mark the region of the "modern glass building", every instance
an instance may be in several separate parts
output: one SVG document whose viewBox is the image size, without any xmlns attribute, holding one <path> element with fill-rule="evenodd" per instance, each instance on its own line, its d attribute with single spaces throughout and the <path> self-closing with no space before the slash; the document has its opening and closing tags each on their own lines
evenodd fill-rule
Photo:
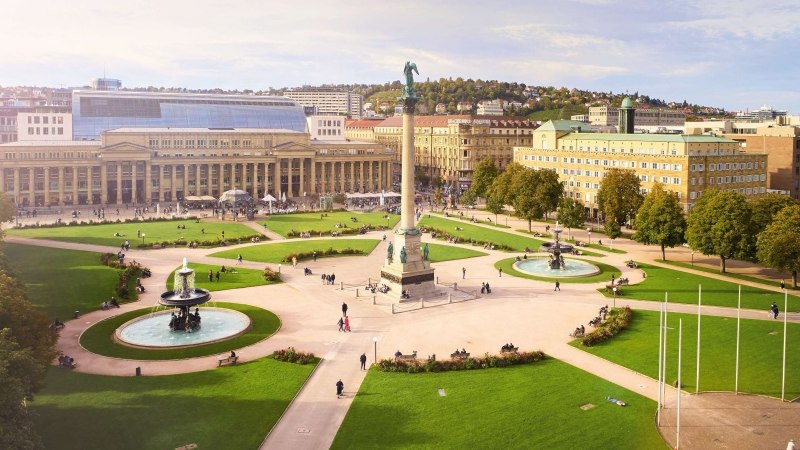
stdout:
<svg viewBox="0 0 800 450">
<path fill-rule="evenodd" d="M 303 108 L 294 101 L 285 97 L 238 95 L 166 93 L 152 92 L 75 90 L 72 99 L 73 121 L 73 140 L 99 140 L 101 132 L 119 128 L 239 128 L 282 129 L 306 132 L 306 121 Z"/>
</svg>

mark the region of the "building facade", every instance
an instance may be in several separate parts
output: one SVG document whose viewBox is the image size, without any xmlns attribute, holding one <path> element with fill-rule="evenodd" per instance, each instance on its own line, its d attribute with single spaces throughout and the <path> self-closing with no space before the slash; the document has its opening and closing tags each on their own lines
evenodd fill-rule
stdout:
<svg viewBox="0 0 800 450">
<path fill-rule="evenodd" d="M 685 115 L 683 111 L 664 108 L 636 108 L 634 126 L 639 127 L 678 126 L 683 126 L 685 122 Z M 607 106 L 589 107 L 589 124 L 604 127 L 613 126 L 617 126 L 619 122 L 619 108 Z"/>
<path fill-rule="evenodd" d="M 307 117 L 308 131 L 312 140 L 318 139 L 325 140 L 345 140 L 345 117 L 341 116 L 329 116 L 315 115 Z"/>
<path fill-rule="evenodd" d="M 284 129 L 300 132 L 307 130 L 304 110 L 289 98 L 268 96 L 170 93 L 152 92 L 75 90 L 73 94 L 72 106 L 73 118 L 73 140 L 97 140 L 104 131 L 120 128 L 231 128 Z"/>
<path fill-rule="evenodd" d="M 361 117 L 363 105 L 363 96 L 346 90 L 331 88 L 315 88 L 306 88 L 290 89 L 283 92 L 284 96 L 293 100 L 305 107 L 316 107 L 317 113 L 321 115 L 339 115 L 346 116 L 357 119 Z"/>
<path fill-rule="evenodd" d="M 68 141 L 72 140 L 72 114 L 69 112 L 63 112 L 69 108 L 59 107 L 48 108 L 46 107 L 39 107 L 33 112 L 22 112 L 18 113 L 18 133 L 17 137 L 19 141 Z"/>
<path fill-rule="evenodd" d="M 643 195 L 648 193 L 657 181 L 666 189 L 677 193 L 680 203 L 688 212 L 705 189 L 735 190 L 749 197 L 764 194 L 767 186 L 767 155 L 743 152 L 740 143 L 730 139 L 706 135 L 667 135 L 600 133 L 577 133 L 557 122 L 550 121 L 535 131 L 532 147 L 519 146 L 514 148 L 514 160 L 529 168 L 553 170 L 558 173 L 566 195 L 582 202 L 587 209 L 597 212 L 597 193 L 606 169 L 617 168 L 634 170 L 641 182 Z"/>
<path fill-rule="evenodd" d="M 291 198 L 324 193 L 375 192 L 390 188 L 393 155 L 383 147 L 370 143 L 359 142 L 311 140 L 307 133 L 278 129 L 231 129 L 165 128 L 145 129 L 123 128 L 102 133 L 100 141 L 37 142 L 33 141 L 0 145 L 0 186 L 21 206 L 138 204 L 180 200 L 191 195 L 210 195 L 216 197 L 228 189 L 244 189 L 257 199 L 269 193 L 278 198 L 284 193 Z"/>
<path fill-rule="evenodd" d="M 465 189 L 471 185 L 472 172 L 476 164 L 487 157 L 492 158 L 498 167 L 503 168 L 512 162 L 514 146 L 531 145 L 533 132 L 537 124 L 523 117 L 508 117 L 457 115 L 455 116 L 414 116 L 415 166 L 432 178 L 438 176 L 446 183 Z M 367 140 L 370 133 L 368 129 L 371 125 L 372 141 L 393 150 L 395 155 L 394 176 L 395 182 L 399 182 L 402 132 L 402 117 L 393 117 L 373 124 L 361 122 L 348 123 L 346 132 L 349 137 Z"/>
</svg>

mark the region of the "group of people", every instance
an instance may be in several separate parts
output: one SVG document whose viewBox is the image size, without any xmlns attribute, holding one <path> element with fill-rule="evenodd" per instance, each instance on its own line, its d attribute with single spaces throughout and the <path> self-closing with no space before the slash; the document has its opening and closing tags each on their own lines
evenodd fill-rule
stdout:
<svg viewBox="0 0 800 450">
<path fill-rule="evenodd" d="M 481 294 L 490 294 L 491 292 L 491 287 L 490 287 L 488 282 L 483 282 L 481 288 Z"/>
<path fill-rule="evenodd" d="M 605 321 L 608 314 L 608 305 L 604 305 L 606 306 L 601 307 L 597 316 L 588 323 L 591 326 L 597 327 L 598 326 L 604 321 Z"/>
<path fill-rule="evenodd" d="M 585 334 L 585 328 L 583 325 L 579 325 L 581 326 L 576 327 L 572 335 L 570 336 L 578 338 L 579 337 L 583 337 Z"/>
<path fill-rule="evenodd" d="M 119 308 L 120 306 L 115 297 L 111 297 L 110 301 L 106 301 L 102 302 L 100 306 L 102 310 L 107 310 L 114 307 Z"/>
<path fill-rule="evenodd" d="M 501 351 L 503 352 L 507 352 L 511 351 L 512 352 L 516 350 L 516 347 L 512 344 L 514 343 L 506 343 L 501 347 Z"/>
<path fill-rule="evenodd" d="M 137 279 L 136 286 L 136 291 L 140 293 L 144 293 L 145 291 L 145 289 L 141 282 L 141 279 Z"/>
<path fill-rule="evenodd" d="M 304 276 L 306 276 L 313 275 L 312 270 L 306 266 L 305 268 L 304 266 Z"/>
<path fill-rule="evenodd" d="M 323 280 L 323 284 L 333 285 L 335 281 L 335 274 L 323 274 L 322 273 L 321 278 Z"/>
<path fill-rule="evenodd" d="M 410 299 L 410 292 L 407 290 L 403 290 L 401 293 L 401 299 Z"/>
<path fill-rule="evenodd" d="M 63 353 L 60 353 L 58 358 L 59 366 L 73 369 L 78 366 L 75 362 L 73 357 L 66 355 L 62 352 Z"/>
<path fill-rule="evenodd" d="M 351 332 L 350 325 L 349 317 L 347 314 L 348 309 L 348 305 L 344 301 L 341 308 L 342 312 L 342 317 L 339 318 L 338 324 L 340 332 Z"/>
<path fill-rule="evenodd" d="M 55 331 L 59 331 L 65 327 L 65 324 L 57 318 L 53 321 L 53 322 L 50 327 L 51 330 Z"/>
</svg>

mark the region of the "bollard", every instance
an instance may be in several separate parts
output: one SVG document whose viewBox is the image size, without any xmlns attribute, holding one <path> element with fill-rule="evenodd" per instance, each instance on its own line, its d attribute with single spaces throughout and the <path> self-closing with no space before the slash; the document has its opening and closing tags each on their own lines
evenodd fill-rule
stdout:
<svg viewBox="0 0 800 450">
<path fill-rule="evenodd" d="M 141 367 L 136 367 L 135 370 L 135 376 L 141 376 Z"/>
<path fill-rule="evenodd" d="M 453 290 L 457 290 L 458 288 L 457 282 L 454 282 L 453 285 Z"/>
<path fill-rule="evenodd" d="M 376 305 L 376 297 L 377 296 L 373 295 L 373 305 Z"/>
<path fill-rule="evenodd" d="M 424 309 L 424 299 L 422 298 L 421 297 L 420 302 L 421 308 Z"/>
<path fill-rule="evenodd" d="M 356 291 L 356 297 L 359 297 L 359 288 L 357 288 Z"/>
<path fill-rule="evenodd" d="M 436 284 L 439 284 L 439 278 L 440 277 L 436 276 Z"/>
<path fill-rule="evenodd" d="M 340 290 L 341 290 L 345 289 L 343 287 L 343 282 L 340 282 Z"/>
<path fill-rule="evenodd" d="M 448 293 L 448 302 L 451 303 L 452 303 L 452 294 L 450 293 Z"/>
<path fill-rule="evenodd" d="M 395 305 L 396 304 L 392 303 L 392 314 L 395 314 Z"/>
</svg>

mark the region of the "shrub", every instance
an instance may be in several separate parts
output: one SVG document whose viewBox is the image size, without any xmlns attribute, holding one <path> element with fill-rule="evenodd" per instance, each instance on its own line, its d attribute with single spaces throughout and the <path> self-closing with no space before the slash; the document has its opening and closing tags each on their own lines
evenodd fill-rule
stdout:
<svg viewBox="0 0 800 450">
<path fill-rule="evenodd" d="M 626 306 L 623 308 L 617 308 L 609 311 L 609 315 L 606 321 L 593 331 L 584 336 L 581 340 L 582 345 L 587 346 L 592 346 L 598 343 L 606 341 L 628 327 L 633 316 L 633 312 L 630 307 Z"/>
<path fill-rule="evenodd" d="M 438 360 L 431 359 L 423 360 L 407 360 L 385 359 L 380 360 L 377 365 L 378 370 L 386 372 L 403 372 L 408 373 L 435 372 L 459 370 L 471 370 L 498 367 L 507 367 L 513 365 L 532 363 L 545 359 L 546 355 L 541 351 L 532 352 L 508 353 L 497 355 L 486 354 L 482 357 L 471 357 L 461 360 L 456 359 Z"/>
<path fill-rule="evenodd" d="M 316 251 L 318 257 L 341 255 L 357 255 L 365 253 L 359 249 L 348 248 L 337 250 L 330 247 L 328 249 L 322 250 L 313 250 L 306 252 L 292 252 L 283 257 L 282 262 L 291 262 L 292 258 L 296 257 L 298 261 L 301 261 L 313 258 L 314 251 Z"/>
<path fill-rule="evenodd" d="M 436 233 L 436 239 L 449 241 L 452 238 L 456 238 L 459 243 L 468 243 L 472 245 L 484 247 L 488 245 L 500 250 L 514 250 L 511 246 L 488 241 L 473 239 L 466 239 L 462 237 L 453 235 L 444 230 L 428 227 L 423 232 L 432 232 Z"/>
<path fill-rule="evenodd" d="M 263 274 L 264 279 L 271 282 L 278 281 L 282 280 L 280 274 L 269 267 L 265 267 Z"/>
<path fill-rule="evenodd" d="M 302 365 L 315 362 L 316 358 L 313 353 L 308 353 L 300 352 L 296 351 L 294 347 L 288 347 L 290 348 L 278 350 L 273 353 L 273 356 L 276 360 L 286 362 L 301 364 Z"/>
</svg>

